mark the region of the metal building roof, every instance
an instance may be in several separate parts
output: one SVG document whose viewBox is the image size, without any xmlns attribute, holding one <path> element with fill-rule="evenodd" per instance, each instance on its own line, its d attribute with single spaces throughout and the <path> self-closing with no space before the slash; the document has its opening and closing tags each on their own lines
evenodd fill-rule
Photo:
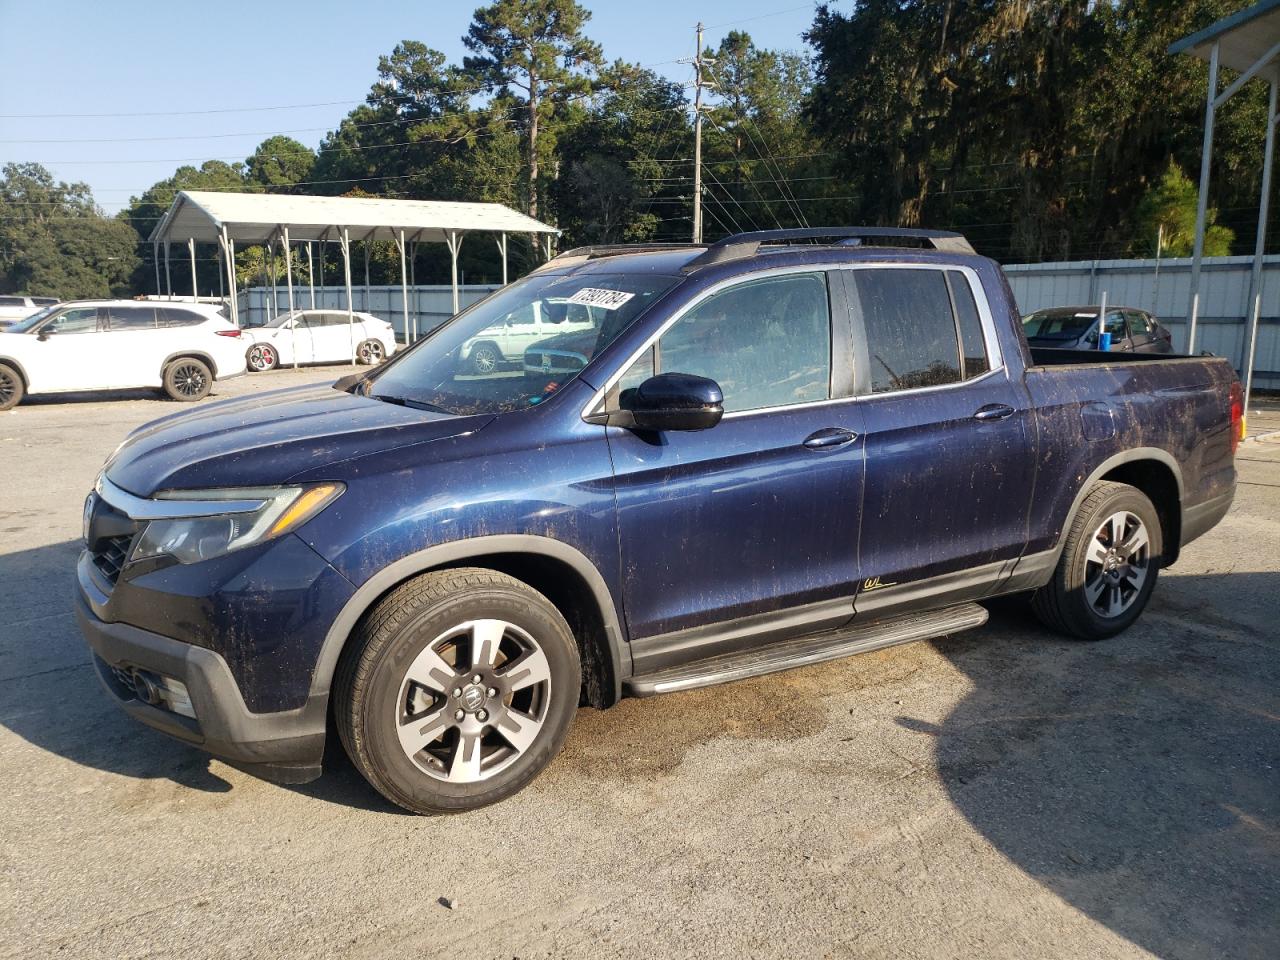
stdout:
<svg viewBox="0 0 1280 960">
<path fill-rule="evenodd" d="M 287 226 L 291 240 L 338 240 L 345 226 L 352 240 L 396 240 L 402 230 L 407 238 L 424 242 L 445 242 L 451 232 L 557 233 L 557 229 L 500 204 L 389 199 L 195 191 L 180 191 L 149 239 L 154 242 L 177 241 L 218 242 L 225 227 L 227 238 L 244 243 L 264 243 L 275 237 L 279 228 Z"/>
<path fill-rule="evenodd" d="M 1240 72 L 1245 72 L 1280 42 L 1280 0 L 1260 0 L 1260 2 L 1217 21 L 1206 28 L 1174 43 L 1167 49 L 1170 54 L 1185 53 L 1208 61 L 1214 41 L 1219 43 L 1219 63 Z"/>
</svg>

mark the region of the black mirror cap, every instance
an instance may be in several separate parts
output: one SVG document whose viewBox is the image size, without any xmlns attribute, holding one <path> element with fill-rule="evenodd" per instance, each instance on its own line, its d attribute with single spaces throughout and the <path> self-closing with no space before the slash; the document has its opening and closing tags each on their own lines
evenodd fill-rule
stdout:
<svg viewBox="0 0 1280 960">
<path fill-rule="evenodd" d="M 691 431 L 708 429 L 717 426 L 724 414 L 722 389 L 713 379 L 681 373 L 666 373 L 650 377 L 624 399 L 624 408 L 609 419 L 611 424 L 637 430 L 656 431 L 678 430 Z"/>
</svg>

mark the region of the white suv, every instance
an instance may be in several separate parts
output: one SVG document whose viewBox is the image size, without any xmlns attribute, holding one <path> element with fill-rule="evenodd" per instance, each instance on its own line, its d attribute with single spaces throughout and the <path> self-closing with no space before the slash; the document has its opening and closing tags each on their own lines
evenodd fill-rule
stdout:
<svg viewBox="0 0 1280 960">
<path fill-rule="evenodd" d="M 275 318 L 263 327 L 245 327 L 242 332 L 247 364 L 250 371 L 265 371 L 280 365 L 326 363 L 350 363 L 354 359 L 366 364 L 376 364 L 395 353 L 396 345 L 393 326 L 370 314 L 357 312 L 350 315 L 344 310 L 299 310 Z"/>
<path fill-rule="evenodd" d="M 225 379 L 245 373 L 245 359 L 239 331 L 213 307 L 200 304 L 149 303 L 138 301 L 94 300 L 65 303 L 48 307 L 0 332 L 0 411 L 19 404 L 24 395 L 95 390 L 158 387 L 174 400 L 195 401 L 209 395 L 214 379 Z"/>
<path fill-rule="evenodd" d="M 479 375 L 490 375 L 503 363 L 522 360 L 528 347 L 553 336 L 595 329 L 592 307 L 560 298 L 550 298 L 529 304 L 505 316 L 497 323 L 481 331 L 462 346 L 462 358 L 467 372 Z"/>
<path fill-rule="evenodd" d="M 16 295 L 0 295 L 0 330 L 4 329 L 10 325 L 45 308 L 59 302 L 56 298 L 46 297 L 35 297 Z"/>
</svg>

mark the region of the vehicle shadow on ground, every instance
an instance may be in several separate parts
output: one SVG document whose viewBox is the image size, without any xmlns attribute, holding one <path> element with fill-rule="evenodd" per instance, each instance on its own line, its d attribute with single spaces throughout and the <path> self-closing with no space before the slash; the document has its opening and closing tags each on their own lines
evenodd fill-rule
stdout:
<svg viewBox="0 0 1280 960">
<path fill-rule="evenodd" d="M 83 766 L 139 780 L 167 779 L 186 787 L 208 793 L 228 793 L 234 787 L 220 772 L 228 769 L 207 754 L 145 727 L 122 712 L 100 681 L 74 616 L 72 600 L 80 541 L 66 542 L 0 556 L 0 724 L 32 745 Z M 399 811 L 370 789 L 346 758 L 334 732 L 325 756 L 325 775 L 316 782 L 289 788 L 341 806 L 384 812 Z"/>
<path fill-rule="evenodd" d="M 937 642 L 937 649 L 970 678 L 975 687 L 939 727 L 903 716 L 900 725 L 936 738 L 937 771 L 959 810 L 1001 853 L 1056 894 L 1108 928 L 1161 957 L 1275 957 L 1280 938 L 1280 636 L 1265 624 L 1261 608 L 1228 622 L 1233 602 L 1280 596 L 1280 573 L 1256 573 L 1176 577 L 1169 571 L 1141 623 L 1119 637 L 1100 643 L 1076 643 L 1047 633 L 1021 604 L 997 600 L 987 628 Z"/>
</svg>

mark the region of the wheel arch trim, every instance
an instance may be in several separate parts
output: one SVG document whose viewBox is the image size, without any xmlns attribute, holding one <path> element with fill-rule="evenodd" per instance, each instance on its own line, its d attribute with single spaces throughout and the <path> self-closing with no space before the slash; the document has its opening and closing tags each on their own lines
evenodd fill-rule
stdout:
<svg viewBox="0 0 1280 960">
<path fill-rule="evenodd" d="M 29 377 L 23 365 L 17 360 L 8 356 L 0 355 L 0 363 L 12 368 L 17 372 L 23 383 L 24 390 L 29 391 Z"/>
<path fill-rule="evenodd" d="M 165 372 L 171 363 L 181 359 L 194 359 L 204 363 L 208 366 L 215 380 L 219 377 L 217 363 L 211 355 L 199 349 L 194 350 L 181 350 L 173 352 L 164 359 L 160 366 L 160 375 L 162 382 Z"/>
<path fill-rule="evenodd" d="M 537 535 L 511 534 L 475 537 L 437 545 L 401 558 L 378 571 L 356 590 L 327 631 L 312 677 L 310 697 L 328 696 L 339 659 L 359 619 L 387 592 L 411 577 L 460 562 L 496 554 L 525 554 L 544 557 L 563 562 L 581 576 L 595 600 L 604 628 L 606 652 L 611 659 L 615 683 L 619 690 L 623 679 L 631 673 L 630 651 L 625 648 L 618 610 L 604 578 L 592 562 L 577 549 L 562 542 Z"/>
</svg>

